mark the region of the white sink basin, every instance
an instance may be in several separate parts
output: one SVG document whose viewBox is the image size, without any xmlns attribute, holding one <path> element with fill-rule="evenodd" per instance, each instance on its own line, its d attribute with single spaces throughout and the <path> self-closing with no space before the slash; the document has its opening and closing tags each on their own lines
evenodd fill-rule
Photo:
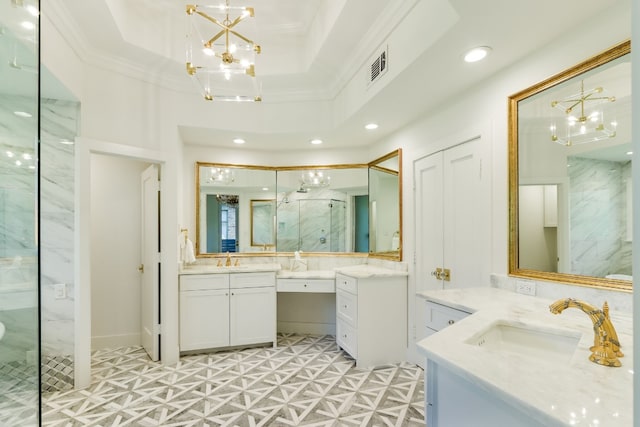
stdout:
<svg viewBox="0 0 640 427">
<path fill-rule="evenodd" d="M 576 349 L 581 336 L 581 332 L 550 329 L 535 328 L 522 324 L 505 321 L 498 321 L 485 330 L 464 342 L 468 344 L 478 346 L 488 350 L 500 352 L 513 353 L 540 360 L 548 360 L 569 363 Z"/>
</svg>

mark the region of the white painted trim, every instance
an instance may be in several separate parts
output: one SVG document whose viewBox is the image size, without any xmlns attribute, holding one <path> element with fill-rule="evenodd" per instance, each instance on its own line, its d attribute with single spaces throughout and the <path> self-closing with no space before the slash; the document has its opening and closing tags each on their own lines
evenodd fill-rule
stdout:
<svg viewBox="0 0 640 427">
<path fill-rule="evenodd" d="M 87 388 L 91 382 L 91 238 L 91 154 L 101 154 L 119 156 L 159 164 L 162 178 L 164 170 L 177 167 L 175 160 L 171 160 L 167 154 L 158 151 L 133 146 L 77 137 L 75 141 L 75 240 L 75 304 L 74 308 L 75 330 L 74 373 L 75 389 Z M 169 323 L 174 319 L 176 310 L 171 310 L 171 291 L 177 289 L 177 285 L 170 286 L 172 276 L 177 283 L 177 264 L 171 254 L 176 255 L 170 242 L 178 238 L 167 232 L 174 228 L 169 221 L 175 215 L 165 215 L 170 207 L 168 201 L 169 197 L 162 197 L 161 203 L 162 221 L 161 229 L 162 235 L 162 247 L 166 249 L 161 256 L 163 284 L 161 299 L 162 309 L 167 308 L 168 317 L 164 319 Z M 168 334 L 161 336 L 163 363 L 175 363 L 179 356 L 176 345 L 171 345 L 177 338 L 177 331 L 175 337 Z M 162 193 L 167 189 L 167 184 L 163 179 L 160 184 Z"/>
<path fill-rule="evenodd" d="M 93 336 L 91 346 L 92 351 L 108 348 L 139 346 L 141 340 L 140 333 L 136 333 L 132 334 L 109 335 L 101 336 Z"/>
<path fill-rule="evenodd" d="M 316 335 L 329 335 L 336 336 L 336 327 L 335 323 L 319 323 L 301 322 L 279 321 L 277 323 L 277 331 L 280 333 L 292 333 Z"/>
</svg>

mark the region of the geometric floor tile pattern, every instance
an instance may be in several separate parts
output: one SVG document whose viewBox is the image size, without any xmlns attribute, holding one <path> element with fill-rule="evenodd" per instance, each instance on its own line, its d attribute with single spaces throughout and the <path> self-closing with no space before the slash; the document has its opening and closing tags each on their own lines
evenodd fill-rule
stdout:
<svg viewBox="0 0 640 427">
<path fill-rule="evenodd" d="M 405 363 L 374 369 L 357 369 L 353 359 L 337 348 L 334 336 L 313 336 L 280 334 L 277 348 L 255 348 L 185 356 L 174 366 L 165 366 L 149 361 L 141 347 L 125 348 L 94 353 L 92 357 L 92 385 L 87 390 L 56 392 L 43 395 L 43 427 L 99 426 L 168 427 L 262 426 L 424 426 L 424 404 L 423 371 L 417 366 Z"/>
</svg>

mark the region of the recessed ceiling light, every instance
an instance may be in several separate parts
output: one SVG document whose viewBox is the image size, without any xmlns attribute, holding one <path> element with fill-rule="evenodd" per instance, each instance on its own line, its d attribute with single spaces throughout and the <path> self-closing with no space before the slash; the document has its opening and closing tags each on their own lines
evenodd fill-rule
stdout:
<svg viewBox="0 0 640 427">
<path fill-rule="evenodd" d="M 479 61 L 483 59 L 491 52 L 491 48 L 486 46 L 482 46 L 471 49 L 464 56 L 464 61 L 470 63 Z"/>
<path fill-rule="evenodd" d="M 267 187 L 263 187 L 262 189 L 263 191 L 267 191 L 270 189 Z"/>
<path fill-rule="evenodd" d="M 33 22 L 27 21 L 23 21 L 21 24 L 22 27 L 27 30 L 31 30 L 35 29 L 35 25 Z"/>
<path fill-rule="evenodd" d="M 633 151 L 629 151 L 625 153 L 628 155 L 633 155 Z"/>
<path fill-rule="evenodd" d="M 233 139 L 233 141 L 235 144 L 244 144 L 246 141 L 244 139 L 240 138 L 237 138 Z"/>
<path fill-rule="evenodd" d="M 22 111 L 14 111 L 14 113 L 16 116 L 28 118 L 32 117 L 33 116 L 29 113 Z"/>
<path fill-rule="evenodd" d="M 374 130 L 378 128 L 379 127 L 378 124 L 374 123 L 370 123 L 366 125 L 365 124 L 365 129 L 370 130 Z"/>
<path fill-rule="evenodd" d="M 74 145 L 74 142 L 72 141 L 66 140 L 62 140 L 58 142 L 61 144 L 66 145 Z"/>
<path fill-rule="evenodd" d="M 320 139 L 314 139 L 310 141 L 311 144 L 316 145 L 322 144 L 324 142 Z"/>
</svg>

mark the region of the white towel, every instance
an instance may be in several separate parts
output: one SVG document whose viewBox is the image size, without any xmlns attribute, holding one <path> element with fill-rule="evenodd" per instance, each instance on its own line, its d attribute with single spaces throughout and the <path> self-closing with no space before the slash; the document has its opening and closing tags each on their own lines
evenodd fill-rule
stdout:
<svg viewBox="0 0 640 427">
<path fill-rule="evenodd" d="M 194 253 L 194 249 L 193 244 L 191 240 L 187 238 L 185 242 L 185 243 L 183 251 L 183 257 L 182 261 L 186 263 L 187 264 L 191 264 L 195 262 L 196 260 Z"/>
</svg>

